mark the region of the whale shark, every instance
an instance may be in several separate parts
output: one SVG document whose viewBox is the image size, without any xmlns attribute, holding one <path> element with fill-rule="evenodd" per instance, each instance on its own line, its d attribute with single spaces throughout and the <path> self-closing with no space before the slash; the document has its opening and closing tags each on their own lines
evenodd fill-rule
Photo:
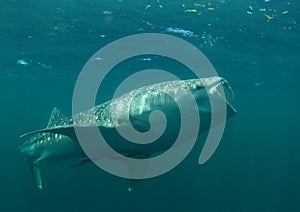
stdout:
<svg viewBox="0 0 300 212">
<path fill-rule="evenodd" d="M 108 144 L 117 152 L 127 157 L 138 158 L 147 158 L 162 153 L 172 146 L 178 134 L 176 134 L 180 127 L 180 112 L 176 103 L 186 95 L 188 90 L 191 93 L 196 101 L 198 110 L 201 118 L 201 126 L 199 133 L 209 130 L 211 113 L 210 98 L 214 98 L 218 101 L 226 103 L 227 117 L 228 118 L 235 114 L 237 110 L 233 107 L 234 95 L 233 90 L 225 79 L 219 76 L 197 79 L 167 81 L 145 86 L 131 91 L 109 101 L 105 102 L 90 109 L 68 117 L 62 113 L 55 107 L 52 112 L 46 128 L 30 132 L 19 137 L 27 139 L 19 147 L 19 151 L 24 155 L 28 169 L 36 187 L 39 189 L 43 188 L 40 166 L 44 161 L 50 163 L 70 159 L 77 159 L 80 161 L 72 167 L 83 165 L 90 161 L 80 145 L 75 131 L 75 127 L 87 128 L 96 126 L 103 134 Z M 128 125 L 128 122 L 123 122 L 125 114 L 124 107 L 130 107 L 129 116 L 132 125 L 137 131 L 146 132 L 151 128 L 148 118 L 150 113 L 155 110 L 159 110 L 163 112 L 167 119 L 168 123 L 164 133 L 155 142 L 148 144 L 138 144 L 127 141 L 119 135 L 116 129 L 121 126 Z M 114 157 L 100 151 L 99 160 L 108 157 Z M 184 105 L 187 109 L 191 107 L 187 101 Z M 219 92 L 221 85 L 224 92 Z M 168 93 L 172 95 L 172 99 Z"/>
</svg>

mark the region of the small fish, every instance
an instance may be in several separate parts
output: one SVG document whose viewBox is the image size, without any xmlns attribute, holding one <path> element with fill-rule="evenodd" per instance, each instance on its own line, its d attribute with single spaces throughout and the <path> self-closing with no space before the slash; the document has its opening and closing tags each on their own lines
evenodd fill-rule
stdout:
<svg viewBox="0 0 300 212">
<path fill-rule="evenodd" d="M 27 66 L 30 64 L 23 59 L 19 59 L 18 61 L 17 59 L 17 64 L 20 65 Z"/>
</svg>

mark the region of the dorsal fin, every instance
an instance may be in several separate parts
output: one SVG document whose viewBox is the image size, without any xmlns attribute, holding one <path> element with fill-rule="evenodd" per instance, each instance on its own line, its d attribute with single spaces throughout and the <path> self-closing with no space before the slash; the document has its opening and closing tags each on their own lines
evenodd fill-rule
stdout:
<svg viewBox="0 0 300 212">
<path fill-rule="evenodd" d="M 72 123 L 72 120 L 71 119 L 67 117 L 63 114 L 55 107 L 54 107 L 51 114 L 47 127 L 48 128 L 52 128 L 58 126 L 67 125 Z"/>
</svg>

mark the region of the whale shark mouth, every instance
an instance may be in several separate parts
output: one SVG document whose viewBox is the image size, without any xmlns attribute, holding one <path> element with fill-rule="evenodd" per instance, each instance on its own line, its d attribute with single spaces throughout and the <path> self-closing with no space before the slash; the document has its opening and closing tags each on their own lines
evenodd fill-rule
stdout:
<svg viewBox="0 0 300 212">
<path fill-rule="evenodd" d="M 226 102 L 227 106 L 227 110 L 229 110 L 229 115 L 231 115 L 237 112 L 237 111 L 233 105 L 232 104 L 234 100 L 234 93 L 231 87 L 228 82 L 224 79 L 222 78 L 218 84 L 214 87 L 214 90 L 215 94 L 225 102 Z M 222 89 L 223 87 L 224 92 L 221 92 L 220 89 Z M 224 95 L 221 94 L 224 93 Z"/>
</svg>

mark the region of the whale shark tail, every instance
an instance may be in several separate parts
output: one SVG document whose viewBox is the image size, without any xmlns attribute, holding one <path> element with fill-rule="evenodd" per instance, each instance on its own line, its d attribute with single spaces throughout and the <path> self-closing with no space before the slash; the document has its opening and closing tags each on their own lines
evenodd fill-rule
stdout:
<svg viewBox="0 0 300 212">
<path fill-rule="evenodd" d="M 69 118 L 62 113 L 55 107 L 54 107 L 51 114 L 48 124 L 46 128 L 26 133 L 20 136 L 20 138 L 26 137 L 33 136 L 39 133 L 50 133 L 66 135 L 73 139 L 75 142 L 76 140 L 76 136 L 74 131 L 73 122 L 71 118 Z"/>
<path fill-rule="evenodd" d="M 33 181 L 38 189 L 42 189 L 42 182 L 40 168 L 39 162 L 36 162 L 33 158 L 27 157 L 26 159 L 26 163 L 31 176 Z"/>
</svg>

